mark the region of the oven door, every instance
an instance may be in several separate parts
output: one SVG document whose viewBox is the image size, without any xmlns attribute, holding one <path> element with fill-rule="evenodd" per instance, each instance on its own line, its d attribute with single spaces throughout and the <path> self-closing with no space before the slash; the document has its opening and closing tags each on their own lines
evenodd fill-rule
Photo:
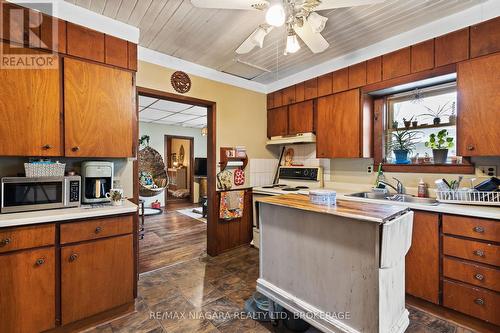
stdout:
<svg viewBox="0 0 500 333">
<path fill-rule="evenodd" d="M 2 178 L 2 196 L 1 213 L 20 212 L 38 210 L 60 208 L 65 206 L 65 179 L 57 177 L 51 178 L 20 178 L 15 177 L 11 178 Z"/>
</svg>

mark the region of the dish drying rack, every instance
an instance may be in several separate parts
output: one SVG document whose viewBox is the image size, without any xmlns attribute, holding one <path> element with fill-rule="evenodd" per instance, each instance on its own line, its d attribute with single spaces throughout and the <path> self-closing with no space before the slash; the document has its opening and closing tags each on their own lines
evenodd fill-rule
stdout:
<svg viewBox="0 0 500 333">
<path fill-rule="evenodd" d="M 500 206 L 500 192 L 473 191 L 469 190 L 453 190 L 441 191 L 437 190 L 436 193 L 437 198 L 436 198 L 439 202 L 446 203 L 462 204 L 475 205 L 496 206 Z"/>
</svg>

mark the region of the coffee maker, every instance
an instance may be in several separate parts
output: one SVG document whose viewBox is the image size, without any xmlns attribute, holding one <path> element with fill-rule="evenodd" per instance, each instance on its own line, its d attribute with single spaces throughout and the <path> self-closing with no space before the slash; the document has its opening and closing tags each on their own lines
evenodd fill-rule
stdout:
<svg viewBox="0 0 500 333">
<path fill-rule="evenodd" d="M 82 203 L 89 204 L 107 202 L 110 200 L 105 196 L 113 186 L 114 165 L 112 162 L 98 161 L 86 161 L 82 163 L 81 169 L 82 183 Z"/>
</svg>

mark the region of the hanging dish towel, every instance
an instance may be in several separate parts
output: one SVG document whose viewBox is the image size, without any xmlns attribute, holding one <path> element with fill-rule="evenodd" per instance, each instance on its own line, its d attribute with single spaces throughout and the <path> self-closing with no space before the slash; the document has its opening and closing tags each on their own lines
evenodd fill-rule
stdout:
<svg viewBox="0 0 500 333">
<path fill-rule="evenodd" d="M 232 185 L 232 174 L 229 170 L 225 170 L 220 172 L 217 174 L 217 183 L 218 189 L 224 190 L 228 190 L 231 189 Z"/>
<path fill-rule="evenodd" d="M 235 171 L 234 169 L 234 183 L 237 187 L 238 186 L 244 185 L 245 181 L 245 175 L 244 170 L 240 169 L 236 169 Z"/>
<path fill-rule="evenodd" d="M 244 207 L 244 199 L 245 191 L 226 191 L 220 193 L 220 209 L 219 216 L 221 219 L 230 220 L 243 217 Z"/>
</svg>

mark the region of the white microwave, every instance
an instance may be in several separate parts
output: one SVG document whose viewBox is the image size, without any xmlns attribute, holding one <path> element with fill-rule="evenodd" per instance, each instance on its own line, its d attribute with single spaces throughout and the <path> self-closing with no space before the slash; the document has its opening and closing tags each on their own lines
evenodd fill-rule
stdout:
<svg viewBox="0 0 500 333">
<path fill-rule="evenodd" d="M 75 207 L 80 207 L 81 180 L 81 176 L 67 176 L 65 177 L 38 177 L 34 178 L 22 177 L 5 177 L 1 179 L 1 205 L 0 207 L 1 213 L 10 213 L 62 208 Z"/>
</svg>

